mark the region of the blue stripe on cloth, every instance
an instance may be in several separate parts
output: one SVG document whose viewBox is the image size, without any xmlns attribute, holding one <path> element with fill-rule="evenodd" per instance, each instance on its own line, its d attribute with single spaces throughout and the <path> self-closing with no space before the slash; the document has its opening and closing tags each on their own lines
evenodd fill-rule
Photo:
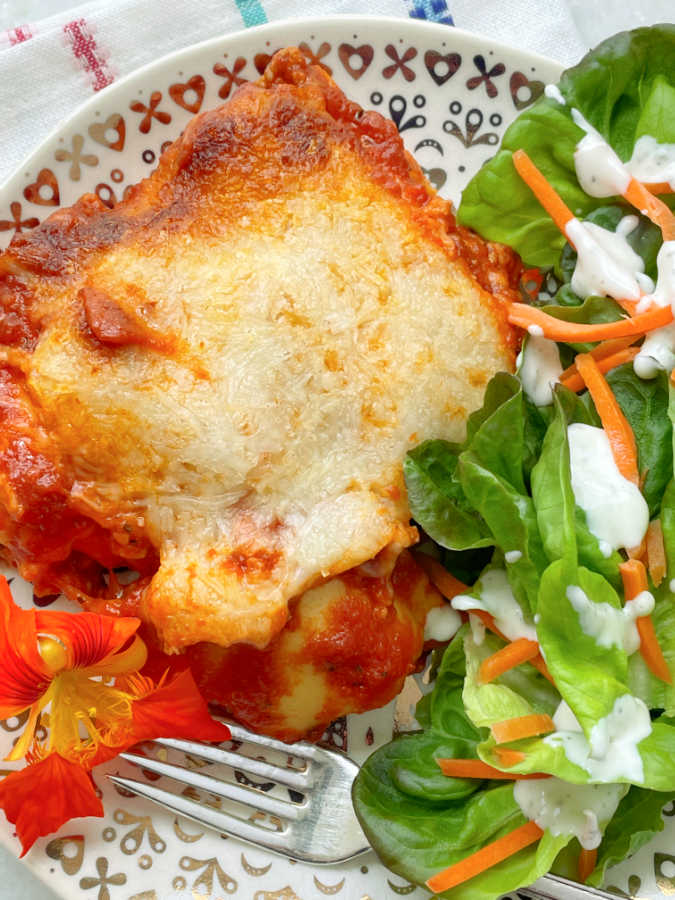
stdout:
<svg viewBox="0 0 675 900">
<path fill-rule="evenodd" d="M 267 23 L 267 17 L 264 9 L 259 0 L 236 0 L 236 4 L 246 27 L 250 27 Z"/>
<path fill-rule="evenodd" d="M 438 23 L 450 25 L 454 25 L 454 21 L 445 0 L 407 0 L 407 5 L 409 9 L 409 15 L 411 18 L 422 19 Z"/>
</svg>

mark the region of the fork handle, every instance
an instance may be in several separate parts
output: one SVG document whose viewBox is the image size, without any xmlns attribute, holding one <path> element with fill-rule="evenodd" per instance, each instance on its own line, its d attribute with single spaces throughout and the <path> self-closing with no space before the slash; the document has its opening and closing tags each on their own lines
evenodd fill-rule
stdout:
<svg viewBox="0 0 675 900">
<path fill-rule="evenodd" d="M 616 900 L 616 897 L 602 890 L 582 885 L 554 875 L 547 875 L 537 880 L 534 884 L 527 888 L 520 888 L 517 893 L 533 900 Z"/>
</svg>

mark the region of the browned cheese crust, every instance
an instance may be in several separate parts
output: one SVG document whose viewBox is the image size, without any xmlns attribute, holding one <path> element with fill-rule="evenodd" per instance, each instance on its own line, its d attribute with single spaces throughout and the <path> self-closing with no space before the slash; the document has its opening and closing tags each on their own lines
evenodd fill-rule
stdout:
<svg viewBox="0 0 675 900">
<path fill-rule="evenodd" d="M 103 575 L 110 566 L 129 565 L 145 575 L 138 608 L 169 653 L 199 642 L 265 647 L 287 622 L 289 600 L 384 552 L 393 556 L 415 541 L 401 472 L 405 452 L 426 436 L 462 439 L 467 414 L 479 405 L 486 382 L 496 370 L 514 368 L 514 338 L 505 320 L 504 302 L 513 299 L 519 263 L 509 252 L 456 227 L 447 202 L 437 197 L 402 144 L 393 123 L 350 102 L 326 74 L 293 49 L 277 53 L 259 83 L 243 85 L 225 106 L 199 114 L 161 158 L 157 170 L 111 211 L 89 194 L 30 233 L 17 236 L 0 261 L 0 540 L 9 559 L 45 594 L 61 590 L 88 603 L 106 592 Z"/>
</svg>

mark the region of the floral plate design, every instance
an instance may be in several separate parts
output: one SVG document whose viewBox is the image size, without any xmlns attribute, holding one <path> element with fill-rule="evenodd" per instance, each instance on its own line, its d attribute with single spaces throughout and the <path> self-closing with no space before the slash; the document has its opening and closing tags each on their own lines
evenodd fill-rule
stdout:
<svg viewBox="0 0 675 900">
<path fill-rule="evenodd" d="M 160 59 L 97 94 L 59 127 L 0 189 L 0 248 L 7 245 L 15 233 L 32 229 L 59 207 L 70 205 L 84 192 L 94 192 L 109 207 L 124 197 L 127 189 L 151 172 L 164 148 L 180 134 L 192 115 L 226 101 L 240 83 L 258 78 L 276 49 L 293 44 L 334 78 L 351 99 L 393 118 L 404 141 L 440 193 L 456 202 L 465 183 L 494 153 L 509 122 L 542 94 L 545 84 L 559 77 L 560 64 L 445 26 L 410 20 L 345 17 L 289 21 L 218 38 Z M 290 861 L 201 829 L 113 786 L 104 773 L 116 772 L 155 780 L 153 773 L 140 773 L 118 759 L 93 774 L 106 810 L 105 818 L 70 821 L 56 836 L 39 840 L 26 858 L 26 864 L 58 894 L 70 900 L 212 900 L 233 896 L 248 900 L 307 900 L 335 895 L 342 900 L 394 900 L 400 896 L 425 897 L 429 894 L 387 871 L 372 854 L 333 868 L 317 868 Z M 610 872 L 609 882 L 622 897 L 656 898 L 675 893 L 675 805 L 665 811 L 667 829 L 638 855 Z M 411 709 L 421 690 L 411 678 L 399 698 L 387 708 L 333 723 L 323 740 L 361 762 L 374 748 L 414 724 Z M 19 717 L 0 723 L 0 749 L 4 757 L 24 719 Z M 16 575 L 10 584 L 16 601 L 25 607 L 34 602 L 32 587 Z M 20 844 L 1 815 L 0 842 L 16 854 Z M 44 598 L 37 603 L 69 608 L 62 599 Z M 188 759 L 187 764 L 196 768 L 204 763 Z"/>
</svg>

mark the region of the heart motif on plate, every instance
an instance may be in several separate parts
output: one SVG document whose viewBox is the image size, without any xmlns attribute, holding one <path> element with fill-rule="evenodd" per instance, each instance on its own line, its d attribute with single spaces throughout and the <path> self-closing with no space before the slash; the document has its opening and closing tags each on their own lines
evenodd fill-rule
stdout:
<svg viewBox="0 0 675 900">
<path fill-rule="evenodd" d="M 509 85 L 512 98 L 515 108 L 519 111 L 532 104 L 543 94 L 545 86 L 543 82 L 538 80 L 530 80 L 522 72 L 516 71 L 511 75 Z"/>
<path fill-rule="evenodd" d="M 88 133 L 92 139 L 103 146 L 116 151 L 121 152 L 124 148 L 126 133 L 125 121 L 121 115 L 117 113 L 113 113 L 107 118 L 105 122 L 97 122 L 89 126 Z M 108 133 L 114 130 L 117 134 L 117 138 L 113 140 L 109 140 Z"/>
<path fill-rule="evenodd" d="M 338 49 L 339 57 L 345 69 L 353 79 L 358 80 L 367 70 L 372 62 L 374 55 L 374 51 L 372 45 L 363 45 L 356 47 L 346 43 L 341 43 Z M 360 58 L 361 64 L 356 66 L 351 63 L 355 56 Z"/>
<path fill-rule="evenodd" d="M 446 82 L 455 74 L 460 67 L 461 63 L 461 58 L 460 54 L 452 52 L 447 54 L 442 54 L 437 51 L 429 50 L 424 54 L 424 60 L 427 70 L 434 81 L 438 86 L 442 86 Z"/>
<path fill-rule="evenodd" d="M 46 852 L 47 856 L 56 861 L 60 862 L 62 868 L 65 873 L 72 876 L 78 872 L 82 864 L 84 857 L 84 849 L 85 841 L 82 835 L 67 835 L 62 837 L 56 838 L 50 841 L 46 848 Z"/>
<path fill-rule="evenodd" d="M 35 182 L 31 183 L 24 189 L 23 194 L 27 201 L 36 204 L 44 206 L 58 206 L 60 202 L 60 193 L 57 179 L 51 169 L 43 168 L 38 174 Z"/>
<path fill-rule="evenodd" d="M 422 170 L 428 179 L 437 191 L 440 191 L 447 179 L 447 174 L 444 169 L 436 167 L 429 169 L 423 168 Z"/>
<path fill-rule="evenodd" d="M 169 93 L 173 101 L 178 105 L 189 112 L 195 115 L 199 110 L 203 101 L 206 88 L 206 82 L 202 75 L 194 75 L 185 83 L 178 83 L 172 84 L 169 88 Z M 194 94 L 194 99 L 187 99 L 185 95 Z"/>
</svg>

